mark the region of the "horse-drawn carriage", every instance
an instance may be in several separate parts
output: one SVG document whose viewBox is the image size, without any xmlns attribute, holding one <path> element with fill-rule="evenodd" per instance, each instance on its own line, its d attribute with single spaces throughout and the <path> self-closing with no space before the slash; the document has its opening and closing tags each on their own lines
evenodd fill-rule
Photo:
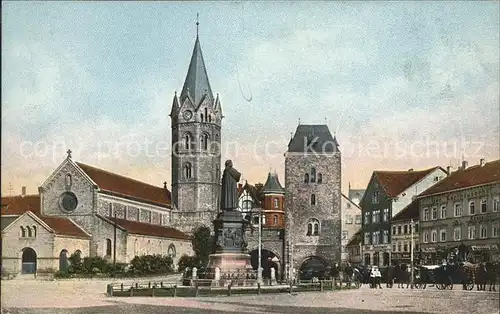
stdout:
<svg viewBox="0 0 500 314">
<path fill-rule="evenodd" d="M 418 289 L 425 289 L 428 283 L 431 286 L 435 285 L 438 290 L 443 290 L 447 289 L 451 290 L 453 288 L 452 271 L 452 267 L 449 265 L 423 265 L 421 266 L 417 266 L 415 270 L 415 287 Z"/>
</svg>

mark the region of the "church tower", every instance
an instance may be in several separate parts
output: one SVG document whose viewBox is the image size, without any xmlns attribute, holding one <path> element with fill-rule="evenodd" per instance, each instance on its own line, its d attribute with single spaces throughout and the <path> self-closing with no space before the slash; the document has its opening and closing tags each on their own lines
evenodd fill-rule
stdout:
<svg viewBox="0 0 500 314">
<path fill-rule="evenodd" d="M 220 150 L 221 136 L 221 121 L 223 117 L 218 94 L 215 98 L 209 82 L 199 39 L 197 34 L 193 51 L 186 78 L 180 96 L 175 93 L 170 115 L 172 130 L 172 195 L 173 210 L 172 221 L 175 226 L 184 231 L 190 233 L 198 226 L 203 225 L 212 228 L 212 222 L 218 210 L 221 176 L 221 154 Z"/>
</svg>

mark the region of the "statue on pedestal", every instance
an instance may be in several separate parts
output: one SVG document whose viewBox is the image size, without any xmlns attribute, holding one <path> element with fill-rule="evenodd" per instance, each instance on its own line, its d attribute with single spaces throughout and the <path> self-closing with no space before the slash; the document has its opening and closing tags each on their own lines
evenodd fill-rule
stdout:
<svg viewBox="0 0 500 314">
<path fill-rule="evenodd" d="M 222 210 L 235 210 L 238 206 L 238 197 L 237 184 L 241 177 L 241 173 L 234 169 L 231 159 L 225 162 L 225 167 L 222 178 L 221 197 L 220 206 Z"/>
</svg>

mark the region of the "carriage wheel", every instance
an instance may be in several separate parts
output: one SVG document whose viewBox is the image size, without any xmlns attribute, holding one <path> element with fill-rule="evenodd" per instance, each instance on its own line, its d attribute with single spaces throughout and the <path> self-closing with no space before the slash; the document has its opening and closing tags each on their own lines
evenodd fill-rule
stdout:
<svg viewBox="0 0 500 314">
<path fill-rule="evenodd" d="M 357 290 L 358 289 L 361 287 L 361 283 L 360 280 L 355 280 L 354 282 L 354 286 Z"/>
</svg>

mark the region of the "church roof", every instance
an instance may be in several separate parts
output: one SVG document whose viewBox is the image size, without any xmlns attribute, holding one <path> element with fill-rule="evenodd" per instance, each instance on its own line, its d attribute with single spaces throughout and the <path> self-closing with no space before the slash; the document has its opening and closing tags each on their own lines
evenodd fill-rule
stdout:
<svg viewBox="0 0 500 314">
<path fill-rule="evenodd" d="M 40 204 L 40 195 L 29 195 L 27 196 L 23 196 L 1 197 L 1 203 L 2 207 L 1 211 L 1 215 L 13 215 L 20 216 L 29 211 L 41 220 L 53 230 L 55 234 L 88 238 L 90 236 L 86 233 L 71 220 L 66 218 L 41 215 Z M 2 230 L 7 226 L 2 224 Z"/>
<path fill-rule="evenodd" d="M 273 173 L 269 172 L 267 180 L 263 188 L 263 193 L 284 193 L 284 190 L 279 181 L 277 173 Z"/>
<path fill-rule="evenodd" d="M 288 152 L 309 153 L 332 153 L 339 152 L 338 143 L 335 137 L 332 137 L 327 125 L 299 125 L 296 130 L 294 137 L 290 141 L 288 148 Z"/>
<path fill-rule="evenodd" d="M 187 240 L 191 239 L 188 235 L 177 229 L 170 227 L 163 226 L 140 222 L 117 218 L 111 217 L 105 217 L 98 215 L 101 219 L 108 220 L 112 223 L 116 222 L 117 226 L 118 226 L 127 231 L 131 234 L 135 234 L 168 238 L 182 239 Z"/>
<path fill-rule="evenodd" d="M 84 164 L 76 162 L 76 164 L 94 181 L 103 192 L 121 197 L 127 198 L 141 202 L 144 202 L 164 207 L 171 207 L 171 194 L 168 189 L 155 186 L 123 176 Z"/>
<path fill-rule="evenodd" d="M 211 100 L 214 100 L 208 77 L 204 61 L 202 54 L 201 47 L 198 36 L 197 35 L 194 47 L 191 60 L 189 66 L 187 75 L 183 86 L 181 94 L 181 103 L 189 95 L 194 102 L 194 106 L 197 108 L 198 106 L 205 97 L 207 97 Z"/>
</svg>

